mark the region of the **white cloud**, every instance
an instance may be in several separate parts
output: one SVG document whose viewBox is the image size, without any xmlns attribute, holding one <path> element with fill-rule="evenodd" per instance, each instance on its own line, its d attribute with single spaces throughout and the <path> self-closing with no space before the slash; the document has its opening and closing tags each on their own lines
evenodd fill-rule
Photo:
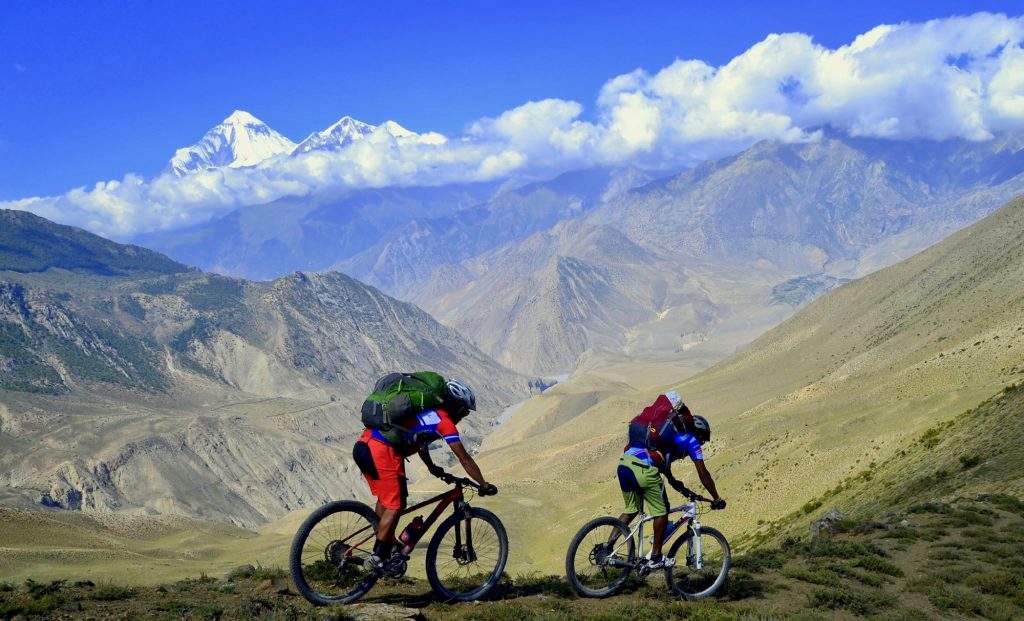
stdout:
<svg viewBox="0 0 1024 621">
<path fill-rule="evenodd" d="M 1024 18 L 982 13 L 971 16 L 877 27 L 836 49 L 825 48 L 802 33 L 772 34 L 720 68 L 695 59 L 679 59 L 653 74 L 641 69 L 609 79 L 597 96 L 592 122 L 582 120 L 583 104 L 556 99 L 529 102 L 496 116 L 471 122 L 463 138 L 450 138 L 434 132 L 399 141 L 383 130 L 336 153 L 313 152 L 296 158 L 279 157 L 251 168 L 210 170 L 181 178 L 165 175 L 146 181 L 134 175 L 51 197 L 0 203 L 115 236 L 192 224 L 245 205 L 267 202 L 286 195 L 305 195 L 342 188 L 476 181 L 514 175 L 538 175 L 587 166 L 631 163 L 642 166 L 670 167 L 730 154 L 760 139 L 795 141 L 815 139 L 815 129 L 827 124 L 859 135 L 904 139 L 917 138 L 986 140 L 995 132 L 1024 129 Z"/>
</svg>

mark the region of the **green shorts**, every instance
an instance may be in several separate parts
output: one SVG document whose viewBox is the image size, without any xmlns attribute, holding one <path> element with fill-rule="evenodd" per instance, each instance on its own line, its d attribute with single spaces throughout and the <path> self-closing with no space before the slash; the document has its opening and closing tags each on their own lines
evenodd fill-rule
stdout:
<svg viewBox="0 0 1024 621">
<path fill-rule="evenodd" d="M 621 457 L 618 467 L 617 473 L 625 504 L 625 513 L 639 513 L 645 505 L 647 515 L 658 517 L 666 515 L 668 510 L 668 503 L 667 494 L 662 476 L 656 467 L 647 465 L 631 455 L 626 454 Z"/>
</svg>

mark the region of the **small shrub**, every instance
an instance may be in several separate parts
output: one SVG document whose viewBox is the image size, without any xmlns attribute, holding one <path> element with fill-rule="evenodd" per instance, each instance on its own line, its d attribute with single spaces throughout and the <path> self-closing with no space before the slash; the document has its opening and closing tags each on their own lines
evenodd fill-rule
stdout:
<svg viewBox="0 0 1024 621">
<path fill-rule="evenodd" d="M 924 513 L 947 514 L 951 513 L 953 510 L 952 506 L 946 503 L 929 502 L 915 504 L 908 509 L 909 513 Z"/>
<path fill-rule="evenodd" d="M 931 559 L 943 561 L 956 561 L 961 560 L 961 555 L 953 550 L 946 548 L 940 548 L 935 550 L 929 555 Z"/>
<path fill-rule="evenodd" d="M 513 590 L 520 595 L 546 594 L 562 598 L 574 597 L 574 592 L 563 577 L 551 575 L 543 575 L 535 572 L 517 576 L 513 581 Z"/>
<path fill-rule="evenodd" d="M 733 567 L 746 570 L 752 572 L 760 572 L 777 571 L 782 568 L 783 564 L 780 551 L 776 549 L 762 549 L 753 550 L 733 559 Z"/>
<path fill-rule="evenodd" d="M 979 525 L 990 526 L 994 523 L 992 518 L 979 512 L 967 510 L 955 510 L 949 517 L 949 525 L 957 527 L 962 527 L 974 525 Z"/>
<path fill-rule="evenodd" d="M 1007 597 L 1013 597 L 1024 585 L 1024 579 L 1006 572 L 994 571 L 969 576 L 964 582 L 965 585 L 976 589 L 982 593 L 999 595 Z"/>
<path fill-rule="evenodd" d="M 972 468 L 976 466 L 981 462 L 981 458 L 975 455 L 970 456 L 960 455 L 959 460 L 963 469 L 966 470 Z"/>
<path fill-rule="evenodd" d="M 238 567 L 230 572 L 225 579 L 232 581 L 241 579 L 264 580 L 285 577 L 288 573 L 279 567 L 275 566 L 270 568 L 262 566 L 258 561 L 256 565 L 246 565 Z"/>
<path fill-rule="evenodd" d="M 837 587 L 842 583 L 837 576 L 830 572 L 819 569 L 798 569 L 796 570 L 787 570 L 783 572 L 783 575 L 788 578 L 822 586 Z"/>
<path fill-rule="evenodd" d="M 38 615 L 43 615 L 55 609 L 61 603 L 58 599 L 52 595 L 48 595 L 36 600 L 30 600 L 26 602 L 0 602 L 0 618 L 7 619 L 11 619 L 18 615 L 25 615 L 29 616 Z"/>
<path fill-rule="evenodd" d="M 834 563 L 826 566 L 827 569 L 839 576 L 855 580 L 863 584 L 874 587 L 880 587 L 885 583 L 885 579 L 879 576 L 856 570 L 848 565 L 838 563 Z"/>
<path fill-rule="evenodd" d="M 892 605 L 892 598 L 886 594 L 865 592 L 857 589 L 842 586 L 827 590 L 817 590 L 809 595 L 810 606 L 815 608 L 838 609 L 844 609 L 861 616 L 873 614 L 876 610 Z"/>
<path fill-rule="evenodd" d="M 1014 512 L 1019 514 L 1024 515 L 1024 503 L 1018 498 L 1004 494 L 983 494 L 978 496 L 978 500 L 989 503 L 999 508 L 1010 512 Z"/>
<path fill-rule="evenodd" d="M 901 577 L 905 574 L 902 569 L 893 563 L 884 559 L 874 556 L 864 556 L 854 559 L 851 563 L 853 567 L 859 567 L 869 571 L 895 577 Z"/>
<path fill-rule="evenodd" d="M 89 596 L 92 599 L 102 601 L 113 601 L 133 598 L 137 593 L 136 588 L 128 587 L 118 586 L 108 582 L 101 582 Z"/>
<path fill-rule="evenodd" d="M 822 502 L 819 500 L 813 500 L 806 503 L 801 509 L 802 513 L 806 515 L 811 513 L 815 510 L 822 506 Z"/>
</svg>

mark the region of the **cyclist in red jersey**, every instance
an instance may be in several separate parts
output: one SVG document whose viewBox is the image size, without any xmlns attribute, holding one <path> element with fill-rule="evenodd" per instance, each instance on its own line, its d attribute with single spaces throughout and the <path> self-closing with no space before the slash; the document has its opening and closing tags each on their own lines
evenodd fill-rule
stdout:
<svg viewBox="0 0 1024 621">
<path fill-rule="evenodd" d="M 481 484 L 481 495 L 496 494 L 497 488 L 485 480 L 479 468 L 462 443 L 456 425 L 472 410 L 476 409 L 475 394 L 466 384 L 454 379 L 446 383 L 448 395 L 440 407 L 422 412 L 406 421 L 402 428 L 403 442 L 398 446 L 392 445 L 379 430 L 366 429 L 355 444 L 353 456 L 377 501 L 375 511 L 380 519 L 374 549 L 369 561 L 372 567 L 386 571 L 386 564 L 394 548 L 397 521 L 401 511 L 405 509 L 408 495 L 404 459 L 418 453 L 432 475 L 442 477 L 446 471 L 433 463 L 429 453 L 429 444 L 441 438 L 447 443 L 469 476 Z"/>
</svg>

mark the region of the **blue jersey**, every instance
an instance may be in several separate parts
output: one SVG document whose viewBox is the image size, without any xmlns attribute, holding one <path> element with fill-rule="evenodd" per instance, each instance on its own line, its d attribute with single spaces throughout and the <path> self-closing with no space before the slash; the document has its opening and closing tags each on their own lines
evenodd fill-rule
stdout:
<svg viewBox="0 0 1024 621">
<path fill-rule="evenodd" d="M 689 433 L 682 433 L 675 436 L 670 453 L 664 459 L 660 459 L 656 452 L 643 447 L 627 447 L 624 452 L 628 454 L 650 466 L 660 466 L 663 462 L 665 466 L 673 460 L 686 456 L 695 461 L 703 461 L 703 454 L 701 445 L 694 435 Z"/>
<path fill-rule="evenodd" d="M 400 425 L 402 434 L 407 443 L 405 450 L 406 456 L 413 454 L 418 450 L 425 447 L 436 440 L 442 439 L 449 444 L 460 442 L 460 437 L 455 424 L 447 413 L 441 409 L 424 411 L 405 421 Z M 371 436 L 389 444 L 390 444 L 379 430 L 374 429 Z"/>
<path fill-rule="evenodd" d="M 674 448 L 673 453 L 669 461 L 673 458 L 677 459 L 687 455 L 692 461 L 703 461 L 703 454 L 701 444 L 693 434 L 687 433 L 676 434 L 674 441 Z"/>
</svg>

